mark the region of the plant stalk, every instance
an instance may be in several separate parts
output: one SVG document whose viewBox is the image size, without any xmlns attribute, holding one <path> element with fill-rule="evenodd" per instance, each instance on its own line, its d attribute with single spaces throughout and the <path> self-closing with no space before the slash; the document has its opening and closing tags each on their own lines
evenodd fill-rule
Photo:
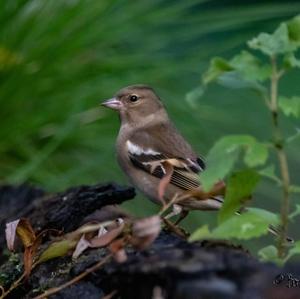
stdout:
<svg viewBox="0 0 300 299">
<path fill-rule="evenodd" d="M 288 230 L 289 214 L 289 208 L 290 204 L 289 199 L 290 193 L 289 189 L 290 187 L 290 183 L 289 170 L 288 166 L 287 157 L 284 148 L 283 134 L 279 126 L 278 115 L 278 83 L 282 72 L 278 71 L 275 57 L 271 57 L 272 70 L 270 92 L 270 110 L 272 115 L 273 137 L 273 143 L 276 150 L 279 164 L 282 183 L 282 190 L 281 213 L 281 228 L 279 233 L 278 244 L 278 258 L 284 258 L 286 254 L 286 250 L 287 244 L 286 242 Z"/>
</svg>

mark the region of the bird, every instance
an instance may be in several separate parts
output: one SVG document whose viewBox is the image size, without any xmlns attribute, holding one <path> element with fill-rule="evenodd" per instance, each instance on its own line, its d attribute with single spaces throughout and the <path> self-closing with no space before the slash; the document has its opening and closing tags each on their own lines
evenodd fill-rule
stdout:
<svg viewBox="0 0 300 299">
<path fill-rule="evenodd" d="M 155 203 L 166 206 L 172 202 L 173 211 L 163 218 L 167 219 L 176 215 L 180 215 L 175 224 L 179 223 L 192 210 L 217 211 L 223 206 L 226 189 L 224 180 L 217 181 L 210 191 L 203 191 L 198 174 L 205 171 L 206 165 L 203 157 L 197 154 L 189 143 L 176 128 L 168 115 L 165 107 L 160 98 L 152 87 L 142 84 L 126 86 L 119 90 L 114 97 L 103 102 L 101 104 L 118 112 L 121 123 L 116 144 L 117 159 L 121 168 L 134 186 Z M 271 225 L 268 231 L 277 237 L 279 233 L 278 229 Z M 294 239 L 287 236 L 285 241 L 292 243 Z M 243 207 L 235 213 L 239 214 L 247 210 Z"/>
<path fill-rule="evenodd" d="M 176 197 L 180 200 L 173 206 L 173 211 L 169 216 L 181 214 L 182 220 L 190 210 L 217 210 L 221 208 L 224 199 L 225 183 L 219 180 L 209 192 L 202 190 L 199 180 L 199 175 L 206 167 L 204 159 L 195 152 L 189 143 L 176 128 L 168 115 L 165 107 L 160 98 L 151 86 L 144 85 L 133 85 L 120 89 L 112 99 L 104 101 L 101 105 L 118 111 L 121 123 L 116 144 L 117 159 L 121 168 L 133 185 L 154 202 L 158 204 L 166 204 Z"/>
</svg>

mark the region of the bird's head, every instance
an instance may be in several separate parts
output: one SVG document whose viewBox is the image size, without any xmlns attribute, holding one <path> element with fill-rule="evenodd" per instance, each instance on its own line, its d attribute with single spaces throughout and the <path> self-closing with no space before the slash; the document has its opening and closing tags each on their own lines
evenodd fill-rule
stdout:
<svg viewBox="0 0 300 299">
<path fill-rule="evenodd" d="M 151 87 L 144 85 L 133 85 L 123 88 L 118 91 L 114 97 L 102 103 L 103 106 L 116 110 L 119 112 L 122 122 L 140 123 L 148 117 L 156 114 L 158 116 L 159 112 L 164 111 L 163 106 L 159 98 L 155 92 Z"/>
</svg>

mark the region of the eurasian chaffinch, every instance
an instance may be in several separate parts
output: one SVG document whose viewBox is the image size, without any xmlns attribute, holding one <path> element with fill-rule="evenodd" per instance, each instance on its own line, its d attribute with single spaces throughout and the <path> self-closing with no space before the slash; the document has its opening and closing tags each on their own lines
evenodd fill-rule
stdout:
<svg viewBox="0 0 300 299">
<path fill-rule="evenodd" d="M 151 87 L 144 85 L 134 85 L 123 88 L 112 98 L 102 103 L 102 105 L 118 111 L 120 116 L 121 124 L 116 144 L 117 156 L 119 164 L 134 186 L 156 203 L 165 204 L 171 201 L 175 203 L 173 207 L 173 212 L 166 217 L 181 214 L 179 221 L 185 217 L 189 210 L 216 210 L 220 209 L 224 200 L 225 188 L 224 182 L 219 180 L 209 192 L 204 192 L 199 181 L 199 173 L 205 169 L 205 161 L 195 153 L 190 145 L 178 131 L 171 121 L 159 97 Z M 268 230 L 273 234 L 278 235 L 277 229 L 270 225 Z M 287 241 L 292 242 L 293 238 L 287 237 Z"/>
<path fill-rule="evenodd" d="M 222 205 L 225 186 L 223 182 L 217 183 L 210 192 L 202 192 L 198 174 L 205 169 L 205 164 L 203 159 L 195 154 L 191 146 L 178 131 L 170 120 L 166 111 L 159 97 L 152 88 L 145 85 L 133 85 L 122 89 L 111 99 L 105 101 L 102 105 L 118 111 L 120 116 L 121 124 L 116 144 L 117 156 L 119 164 L 134 186 L 156 203 L 167 203 L 176 196 L 181 199 L 177 204 L 186 211 L 191 209 L 208 210 L 218 210 Z"/>
</svg>

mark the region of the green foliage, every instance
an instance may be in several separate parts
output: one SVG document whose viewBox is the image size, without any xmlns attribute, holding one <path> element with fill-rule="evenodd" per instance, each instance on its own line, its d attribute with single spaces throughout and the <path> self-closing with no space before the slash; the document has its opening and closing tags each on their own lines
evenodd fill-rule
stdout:
<svg viewBox="0 0 300 299">
<path fill-rule="evenodd" d="M 219 222 L 220 224 L 235 214 L 239 209 L 244 201 L 249 200 L 253 191 L 255 188 L 260 178 L 259 174 L 254 171 L 249 169 L 235 173 L 228 179 L 226 194 L 224 203 L 219 213 Z"/>
<path fill-rule="evenodd" d="M 169 112 L 183 128 L 188 138 L 196 141 L 200 135 L 205 152 L 211 141 L 205 130 L 194 132 L 184 127 L 199 127 L 199 120 L 192 117 L 186 122 L 187 113 L 181 100 L 185 91 L 197 82 L 199 74 L 196 68 L 210 56 L 233 49 L 262 25 L 269 27 L 279 18 L 290 17 L 296 9 L 287 4 L 269 3 L 243 5 L 227 6 L 215 1 L 175 1 L 168 3 L 162 0 L 152 1 L 143 0 L 136 2 L 103 0 L 65 1 L 31 0 L 0 1 L 0 101 L 1 105 L 0 154 L 0 180 L 4 182 L 21 183 L 25 181 L 33 182 L 55 191 L 77 184 L 123 179 L 112 154 L 117 128 L 117 121 L 113 114 L 98 107 L 99 102 L 109 97 L 121 87 L 135 83 L 146 83 L 154 86 L 165 99 L 170 99 L 167 105 Z"/>
<path fill-rule="evenodd" d="M 246 240 L 264 235 L 268 232 L 268 228 L 270 224 L 274 225 L 278 224 L 278 216 L 275 214 L 262 209 L 257 209 L 251 208 L 246 212 L 239 215 L 235 215 L 227 219 L 214 229 L 210 232 L 207 226 L 202 227 L 193 233 L 190 238 L 191 241 L 197 240 L 201 238 L 212 239 L 235 239 Z"/>
<path fill-rule="evenodd" d="M 209 166 L 207 170 L 200 175 L 201 182 L 205 190 L 209 190 L 213 185 L 217 181 L 222 179 L 231 171 L 239 157 L 240 152 L 243 151 L 244 157 L 244 162 L 247 166 L 252 167 L 264 165 L 268 157 L 268 146 L 257 141 L 254 137 L 246 135 L 233 135 L 231 136 L 227 136 L 222 138 L 218 141 L 215 144 L 209 152 L 206 161 Z"/>
<path fill-rule="evenodd" d="M 256 37 L 248 42 L 249 47 L 253 49 L 259 50 L 263 53 L 269 56 L 273 56 L 279 54 L 283 54 L 297 50 L 297 44 L 296 44 L 290 40 L 289 35 L 288 27 L 286 23 L 282 23 L 279 27 L 273 34 L 263 33 L 260 34 Z"/>
<path fill-rule="evenodd" d="M 260 249 L 258 253 L 258 255 L 261 259 L 261 260 L 266 262 L 268 261 L 272 261 L 280 265 L 282 264 L 282 259 L 281 261 L 278 257 L 278 252 L 277 248 L 273 245 L 269 245 L 265 247 Z"/>
<path fill-rule="evenodd" d="M 288 71 L 295 68 L 299 68 L 300 64 L 295 54 L 300 47 L 300 15 L 289 21 L 281 23 L 273 33 L 261 33 L 256 37 L 250 40 L 247 44 L 251 50 L 257 50 L 266 55 L 268 60 L 245 50 L 228 60 L 218 57 L 212 59 L 208 69 L 204 74 L 202 80 L 202 90 L 207 89 L 207 85 L 215 82 L 228 88 L 235 89 L 248 89 L 253 90 L 262 98 L 268 109 L 272 119 L 272 130 L 269 138 L 271 142 L 260 142 L 252 135 L 231 135 L 225 136 L 218 140 L 209 152 L 207 158 L 208 169 L 200 176 L 200 180 L 205 190 L 210 190 L 215 183 L 227 177 L 227 186 L 224 203 L 219 212 L 218 218 L 219 222 L 218 226 L 211 230 L 206 226 L 199 228 L 191 237 L 191 241 L 201 238 L 250 239 L 264 235 L 269 230 L 269 226 L 278 227 L 278 235 L 277 247 L 270 245 L 261 249 L 258 253 L 262 260 L 272 260 L 277 263 L 283 263 L 293 256 L 300 253 L 299 241 L 289 249 L 286 242 L 288 223 L 300 214 L 299 204 L 289 215 L 289 203 L 292 193 L 299 193 L 299 187 L 291 184 L 289 177 L 289 169 L 285 147 L 299 137 L 299 128 L 295 134 L 285 140 L 279 121 L 278 107 L 287 116 L 300 117 L 300 96 L 287 97 L 278 95 L 278 81 Z M 283 189 L 283 197 L 281 203 L 281 213 L 275 214 L 266 210 L 249 208 L 240 215 L 236 214 L 244 202 L 255 192 L 256 186 L 261 177 L 271 179 L 278 187 Z M 270 150 L 277 152 L 277 169 L 271 164 L 257 170 L 257 168 L 266 164 Z M 242 159 L 248 169 L 238 172 L 234 171 L 235 166 Z"/>
<path fill-rule="evenodd" d="M 297 118 L 300 118 L 300 96 L 295 96 L 290 98 L 284 97 L 280 97 L 279 100 L 279 106 L 284 114 L 287 116 L 293 116 Z"/>
<path fill-rule="evenodd" d="M 280 20 L 291 17 L 300 8 L 300 4 L 281 3 L 266 1 L 244 4 L 225 5 L 220 1 L 153 1 L 143 0 L 135 2 L 100 0 L 68 1 L 28 0 L 0 1 L 0 105 L 0 179 L 2 183 L 16 183 L 31 182 L 47 189 L 57 191 L 72 185 L 124 179 L 112 153 L 118 128 L 117 119 L 113 114 L 98 107 L 99 102 L 108 97 L 121 87 L 135 83 L 146 83 L 154 86 L 161 94 L 171 116 L 187 138 L 201 154 L 206 153 L 213 140 L 225 132 L 251 132 L 259 129 L 262 136 L 266 128 L 254 101 L 249 101 L 248 88 L 265 94 L 269 90 L 262 86 L 270 69 L 268 64 L 247 50 L 227 62 L 232 70 L 225 70 L 215 79 L 225 86 L 244 89 L 242 94 L 237 93 L 226 96 L 223 89 L 213 89 L 213 96 L 206 96 L 206 103 L 196 102 L 205 90 L 209 92 L 206 86 L 198 86 L 186 104 L 182 99 L 185 91 L 198 83 L 200 73 L 210 56 L 227 55 L 236 51 L 246 39 L 263 28 L 267 30 Z M 148 213 L 153 204 L 143 200 L 134 200 L 130 209 L 136 214 Z M 297 41 L 299 34 L 296 19 L 287 23 L 291 40 Z M 297 65 L 297 53 L 287 53 L 285 69 Z M 192 219 L 192 225 L 212 220 L 211 214 L 205 213 Z M 262 192 L 272 208 L 272 189 L 262 185 Z M 298 84 L 298 74 L 295 74 L 289 85 L 283 84 L 287 94 L 293 85 Z M 299 151 L 295 151 L 290 161 L 297 166 Z M 241 146 L 235 151 L 245 153 L 249 145 Z M 225 110 L 221 100 L 225 98 L 228 105 Z M 244 110 L 254 121 L 245 118 Z M 295 142 L 296 134 L 290 137 Z M 237 99 L 241 99 L 240 104 L 236 104 Z"/>
</svg>

